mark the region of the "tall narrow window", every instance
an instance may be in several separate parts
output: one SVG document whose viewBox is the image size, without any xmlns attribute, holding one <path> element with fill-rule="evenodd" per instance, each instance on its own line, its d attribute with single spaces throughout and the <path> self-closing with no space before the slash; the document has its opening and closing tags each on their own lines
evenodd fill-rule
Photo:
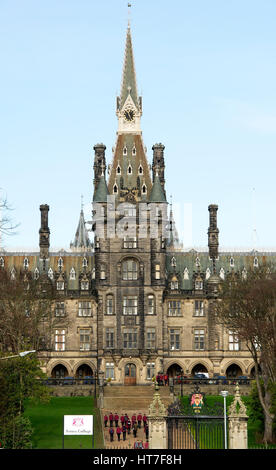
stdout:
<svg viewBox="0 0 276 470">
<path fill-rule="evenodd" d="M 155 374 L 155 363 L 147 363 L 147 380 L 152 380 L 152 379 Z"/>
<path fill-rule="evenodd" d="M 56 317 L 61 317 L 65 316 L 65 306 L 64 302 L 56 302 L 56 304 L 55 313 Z"/>
<path fill-rule="evenodd" d="M 147 313 L 150 315 L 154 315 L 155 313 L 155 308 L 154 295 L 150 294 L 149 296 L 148 294 L 148 304 Z"/>
<path fill-rule="evenodd" d="M 27 270 L 29 266 L 29 262 L 28 258 L 25 258 L 23 264 L 24 269 Z"/>
<path fill-rule="evenodd" d="M 146 332 L 146 349 L 155 349 L 156 345 L 155 328 L 148 328 Z"/>
<path fill-rule="evenodd" d="M 79 330 L 80 338 L 80 351 L 86 351 L 90 350 L 90 329 L 81 329 Z"/>
<path fill-rule="evenodd" d="M 58 351 L 65 351 L 65 330 L 55 330 L 55 350 Z"/>
<path fill-rule="evenodd" d="M 106 348 L 114 348 L 114 329 L 112 328 L 106 328 Z"/>
<path fill-rule="evenodd" d="M 195 300 L 195 316 L 204 316 L 204 303 L 203 301 Z"/>
<path fill-rule="evenodd" d="M 82 265 L 83 267 L 87 267 L 88 266 L 88 262 L 86 257 L 84 257 L 83 260 L 83 264 Z"/>
<path fill-rule="evenodd" d="M 106 278 L 106 270 L 105 265 L 102 264 L 100 267 L 100 278 L 101 280 L 105 280 Z"/>
<path fill-rule="evenodd" d="M 123 280 L 137 280 L 138 276 L 138 264 L 136 261 L 132 260 L 127 260 L 122 263 Z"/>
<path fill-rule="evenodd" d="M 36 281 L 39 277 L 39 271 L 37 267 L 34 272 L 34 278 Z"/>
<path fill-rule="evenodd" d="M 106 314 L 108 315 L 112 315 L 113 313 L 113 296 L 111 295 L 107 295 L 106 300 Z"/>
<path fill-rule="evenodd" d="M 204 350 L 204 345 L 205 333 L 203 329 L 198 329 L 194 330 L 194 346 L 195 350 Z"/>
<path fill-rule="evenodd" d="M 49 268 L 48 273 L 49 280 L 50 278 L 52 281 L 54 276 L 52 268 Z"/>
<path fill-rule="evenodd" d="M 2 256 L 0 259 L 0 268 L 3 268 L 4 266 L 4 260 Z"/>
<path fill-rule="evenodd" d="M 105 368 L 106 366 L 106 373 L 105 375 L 106 379 L 114 379 L 115 375 L 114 363 L 106 363 Z"/>
<path fill-rule="evenodd" d="M 178 329 L 171 329 L 170 332 L 169 336 L 170 344 L 170 350 L 172 351 L 181 349 L 180 348 L 180 330 Z"/>
<path fill-rule="evenodd" d="M 155 267 L 155 278 L 156 280 L 160 280 L 161 277 L 160 264 L 156 264 Z"/>
<path fill-rule="evenodd" d="M 238 334 L 231 330 L 229 332 L 229 350 L 232 351 L 239 351 L 240 347 L 239 339 Z"/>
</svg>

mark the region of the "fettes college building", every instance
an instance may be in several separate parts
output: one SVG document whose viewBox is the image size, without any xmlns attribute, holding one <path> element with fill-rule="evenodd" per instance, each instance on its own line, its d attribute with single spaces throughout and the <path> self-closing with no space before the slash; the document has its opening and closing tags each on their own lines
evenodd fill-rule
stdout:
<svg viewBox="0 0 276 470">
<path fill-rule="evenodd" d="M 217 324 L 213 311 L 213 303 L 217 296 L 218 281 L 234 269 L 245 273 L 248 268 L 273 255 L 255 252 L 241 253 L 223 253 L 219 251 L 219 231 L 217 227 L 217 205 L 209 205 L 208 251 L 204 252 L 182 251 L 166 194 L 164 146 L 160 143 L 154 145 L 151 166 L 148 162 L 141 132 L 142 100 L 137 91 L 131 33 L 130 26 L 127 31 L 121 90 L 117 103 L 118 128 L 112 163 L 107 165 L 104 144 L 94 145 L 94 189 L 92 207 L 92 229 L 94 233 L 93 244 L 89 237 L 82 209 L 75 237 L 68 250 L 50 251 L 50 230 L 48 226 L 49 205 L 41 205 L 41 226 L 39 230 L 39 251 L 35 253 L 0 252 L 0 265 L 13 274 L 23 269 L 29 270 L 36 279 L 46 272 L 56 291 L 54 310 L 57 322 L 49 343 L 42 344 L 38 354 L 43 369 L 48 376 L 57 377 L 71 376 L 82 377 L 102 371 L 106 379 L 111 378 L 115 383 L 144 384 L 151 381 L 152 376 L 161 372 L 175 375 L 181 372 L 186 376 L 200 371 L 230 376 L 252 374 L 253 363 L 245 346 L 233 331 L 227 331 Z"/>
</svg>

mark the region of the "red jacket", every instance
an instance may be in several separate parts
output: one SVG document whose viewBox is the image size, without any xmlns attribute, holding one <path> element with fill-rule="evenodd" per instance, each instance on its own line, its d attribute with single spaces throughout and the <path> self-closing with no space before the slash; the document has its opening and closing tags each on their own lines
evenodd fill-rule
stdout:
<svg viewBox="0 0 276 470">
<path fill-rule="evenodd" d="M 117 427 L 116 432 L 117 434 L 121 434 L 122 430 L 120 427 Z"/>
<path fill-rule="evenodd" d="M 110 414 L 109 416 L 109 420 L 112 421 L 114 419 L 113 414 Z"/>
<path fill-rule="evenodd" d="M 119 420 L 119 417 L 116 413 L 114 416 L 114 420 L 116 421 Z"/>
<path fill-rule="evenodd" d="M 137 417 L 138 422 L 139 421 L 142 421 L 142 416 L 140 413 Z"/>
</svg>

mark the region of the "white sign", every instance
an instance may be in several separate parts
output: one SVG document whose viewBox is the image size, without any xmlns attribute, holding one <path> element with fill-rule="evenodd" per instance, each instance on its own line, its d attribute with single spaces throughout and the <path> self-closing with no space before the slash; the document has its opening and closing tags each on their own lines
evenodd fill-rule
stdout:
<svg viewBox="0 0 276 470">
<path fill-rule="evenodd" d="M 64 435 L 93 435 L 93 415 L 64 415 Z"/>
</svg>

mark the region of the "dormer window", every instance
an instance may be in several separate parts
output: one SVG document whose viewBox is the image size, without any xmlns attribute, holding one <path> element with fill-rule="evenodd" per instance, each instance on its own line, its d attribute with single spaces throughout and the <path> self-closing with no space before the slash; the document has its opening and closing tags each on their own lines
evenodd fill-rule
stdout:
<svg viewBox="0 0 276 470">
<path fill-rule="evenodd" d="M 207 281 L 210 277 L 211 275 L 211 273 L 210 268 L 207 268 L 206 270 L 206 274 L 205 277 Z"/>
<path fill-rule="evenodd" d="M 171 260 L 171 266 L 174 267 L 176 266 L 176 261 L 175 257 L 172 257 Z"/>
<path fill-rule="evenodd" d="M 87 279 L 83 279 L 81 282 L 81 289 L 82 291 L 89 290 L 89 281 Z"/>
<path fill-rule="evenodd" d="M 184 269 L 184 272 L 183 276 L 184 280 L 189 280 L 189 271 L 187 267 Z"/>
<path fill-rule="evenodd" d="M 60 280 L 58 280 L 56 284 L 57 290 L 62 291 L 64 290 L 64 281 Z"/>
<path fill-rule="evenodd" d="M 224 281 L 225 277 L 225 272 L 223 268 L 221 268 L 220 271 L 219 275 L 221 279 L 223 279 Z"/>
<path fill-rule="evenodd" d="M 34 278 L 36 281 L 39 277 L 39 271 L 37 267 L 34 272 Z"/>
<path fill-rule="evenodd" d="M 176 276 L 174 276 L 171 281 L 171 286 L 170 284 L 171 290 L 178 290 L 178 280 Z"/>
<path fill-rule="evenodd" d="M 197 267 L 200 267 L 200 261 L 198 256 L 197 255 L 195 263 Z"/>
<path fill-rule="evenodd" d="M 29 265 L 29 262 L 28 258 L 24 258 L 23 265 L 24 269 L 28 269 Z"/>
<path fill-rule="evenodd" d="M 14 267 L 13 267 L 10 274 L 11 280 L 15 280 L 16 275 L 16 271 Z"/>
<path fill-rule="evenodd" d="M 126 156 L 127 154 L 127 149 L 126 145 L 123 149 L 123 155 Z"/>
<path fill-rule="evenodd" d="M 70 280 L 75 280 L 76 278 L 76 273 L 74 268 L 72 267 L 70 271 Z"/>
<path fill-rule="evenodd" d="M 61 270 L 63 266 L 63 259 L 60 257 L 58 261 L 58 268 Z"/>
<path fill-rule="evenodd" d="M 196 278 L 195 283 L 195 290 L 203 290 L 203 282 L 201 278 Z"/>
<path fill-rule="evenodd" d="M 50 278 L 52 281 L 53 277 L 53 272 L 52 268 L 49 268 L 48 273 L 49 280 Z"/>
<path fill-rule="evenodd" d="M 83 267 L 87 267 L 88 266 L 88 262 L 85 256 L 83 259 L 83 264 L 82 265 Z"/>
</svg>

